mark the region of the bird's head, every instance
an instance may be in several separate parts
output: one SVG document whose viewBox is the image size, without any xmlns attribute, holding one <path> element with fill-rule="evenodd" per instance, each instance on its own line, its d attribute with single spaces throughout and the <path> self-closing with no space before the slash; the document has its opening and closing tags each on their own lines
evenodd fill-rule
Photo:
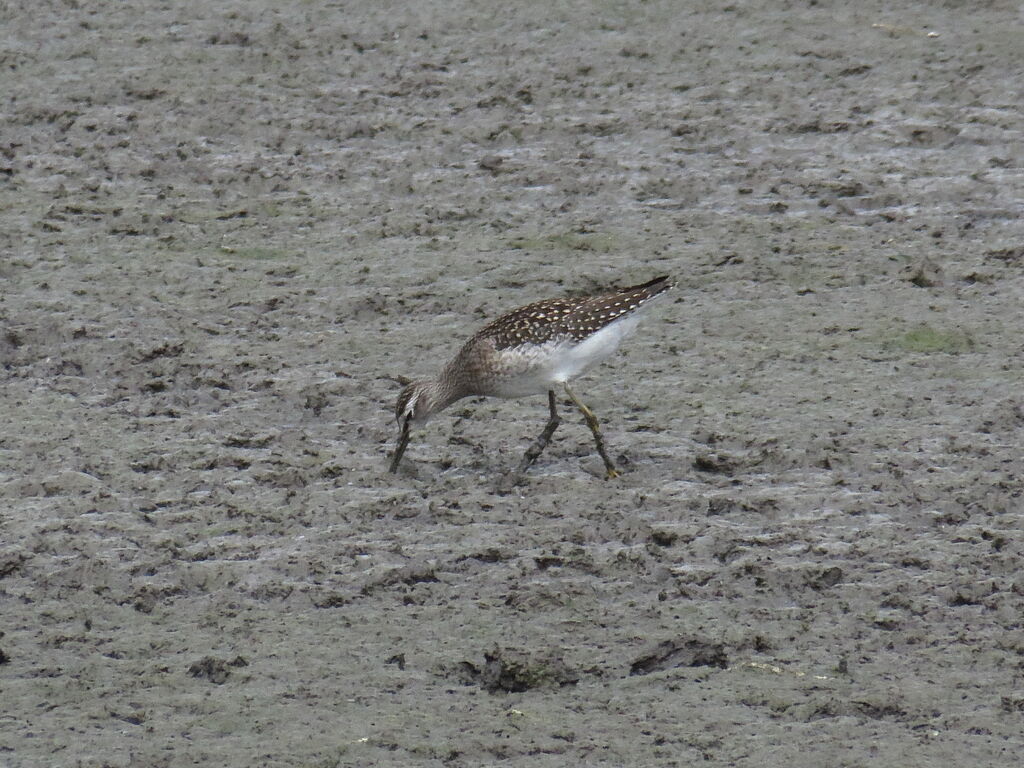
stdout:
<svg viewBox="0 0 1024 768">
<path fill-rule="evenodd" d="M 414 381 L 403 388 L 398 397 L 395 407 L 395 416 L 400 428 L 397 446 L 391 464 L 391 471 L 396 473 L 401 459 L 409 440 L 411 427 L 424 425 L 433 413 L 437 411 L 438 397 L 437 387 L 431 382 L 425 381 Z"/>
<path fill-rule="evenodd" d="M 413 426 L 421 426 L 426 423 L 435 411 L 434 395 L 433 388 L 425 381 L 414 381 L 403 388 L 398 397 L 395 408 L 396 419 L 403 430 Z"/>
</svg>

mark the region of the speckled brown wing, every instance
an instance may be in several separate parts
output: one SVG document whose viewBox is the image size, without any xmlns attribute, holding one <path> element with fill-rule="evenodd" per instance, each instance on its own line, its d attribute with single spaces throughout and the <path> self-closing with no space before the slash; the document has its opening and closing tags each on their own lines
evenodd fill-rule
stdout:
<svg viewBox="0 0 1024 768">
<path fill-rule="evenodd" d="M 540 301 L 519 308 L 500 317 L 483 328 L 473 337 L 475 341 L 487 340 L 498 350 L 516 347 L 525 343 L 542 344 L 550 340 L 566 335 L 564 324 L 591 299 L 583 296 L 583 298 L 563 298 Z"/>
<path fill-rule="evenodd" d="M 488 340 L 497 351 L 527 344 L 540 344 L 564 338 L 581 341 L 607 325 L 638 309 L 648 301 L 673 287 L 667 276 L 661 276 L 646 283 L 587 297 L 552 299 L 533 303 L 517 309 L 497 319 L 479 331 L 474 337 L 473 341 Z"/>
</svg>

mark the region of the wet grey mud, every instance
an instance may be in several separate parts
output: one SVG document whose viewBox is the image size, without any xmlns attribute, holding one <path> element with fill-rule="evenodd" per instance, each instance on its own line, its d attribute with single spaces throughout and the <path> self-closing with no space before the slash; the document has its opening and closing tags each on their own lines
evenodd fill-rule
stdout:
<svg viewBox="0 0 1024 768">
<path fill-rule="evenodd" d="M 1018 766 L 1024 754 L 1024 606 L 1022 484 L 1024 297 L 1022 18 L 1018 3 L 804 2 L 318 3 L 320 2 L 8 3 L 0 10 L 0 425 L 0 764 L 13 767 L 98 766 Z M 513 306 L 635 282 L 671 273 L 677 289 L 617 354 L 574 386 L 599 417 L 620 478 L 606 481 L 587 426 L 562 403 L 560 431 L 512 493 L 494 493 L 493 480 L 514 467 L 549 415 L 545 398 L 461 401 L 416 434 L 397 477 L 387 473 L 399 376 L 429 376 L 480 326 Z"/>
</svg>

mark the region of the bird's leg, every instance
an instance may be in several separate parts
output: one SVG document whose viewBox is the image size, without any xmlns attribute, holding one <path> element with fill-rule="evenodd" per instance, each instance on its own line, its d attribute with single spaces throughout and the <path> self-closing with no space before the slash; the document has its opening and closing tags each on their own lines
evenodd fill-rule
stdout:
<svg viewBox="0 0 1024 768">
<path fill-rule="evenodd" d="M 410 433 L 410 427 L 409 420 L 406 418 L 402 426 L 396 449 L 393 455 L 389 470 L 392 474 L 396 474 L 398 470 L 399 464 L 409 441 Z"/>
<path fill-rule="evenodd" d="M 533 464 L 550 442 L 551 439 L 561 420 L 557 412 L 555 395 L 553 390 L 548 391 L 550 417 L 544 429 L 525 453 L 517 469 L 517 474 L 521 474 Z"/>
<path fill-rule="evenodd" d="M 526 451 L 516 470 L 505 475 L 499 480 L 495 488 L 496 492 L 502 495 L 509 493 L 515 487 L 521 483 L 525 477 L 525 471 L 533 464 L 550 442 L 551 439 L 561 420 L 557 412 L 554 391 L 548 390 L 550 416 L 545 428 Z"/>
<path fill-rule="evenodd" d="M 611 479 L 619 476 L 619 473 L 608 456 L 606 451 L 602 434 L 596 417 L 593 413 L 574 393 L 566 381 L 564 387 L 567 394 L 583 415 L 594 437 L 598 453 L 601 457 L 606 467 L 606 478 Z"/>
</svg>

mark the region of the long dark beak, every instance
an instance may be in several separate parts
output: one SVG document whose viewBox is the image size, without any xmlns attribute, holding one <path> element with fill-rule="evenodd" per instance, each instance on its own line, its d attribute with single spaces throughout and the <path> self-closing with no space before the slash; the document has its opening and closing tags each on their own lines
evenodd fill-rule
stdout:
<svg viewBox="0 0 1024 768">
<path fill-rule="evenodd" d="M 410 418 L 406 417 L 403 421 L 398 443 L 390 465 L 389 471 L 394 474 L 397 473 L 398 467 L 409 440 L 410 434 Z"/>
</svg>

